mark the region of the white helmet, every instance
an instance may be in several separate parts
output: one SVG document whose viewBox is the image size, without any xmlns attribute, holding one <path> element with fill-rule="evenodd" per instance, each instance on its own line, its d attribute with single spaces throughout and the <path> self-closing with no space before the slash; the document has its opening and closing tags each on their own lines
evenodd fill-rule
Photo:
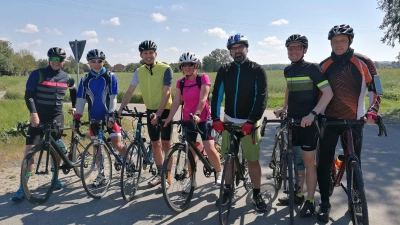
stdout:
<svg viewBox="0 0 400 225">
<path fill-rule="evenodd" d="M 198 64 L 200 61 L 199 60 L 194 53 L 192 53 L 186 52 L 188 53 L 183 53 L 179 59 L 179 62 L 180 64 L 185 63 L 193 63 Z"/>
</svg>

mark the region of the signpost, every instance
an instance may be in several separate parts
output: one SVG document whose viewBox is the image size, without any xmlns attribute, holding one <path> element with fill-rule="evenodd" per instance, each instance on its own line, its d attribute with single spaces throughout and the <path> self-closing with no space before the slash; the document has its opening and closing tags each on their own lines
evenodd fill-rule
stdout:
<svg viewBox="0 0 400 225">
<path fill-rule="evenodd" d="M 75 82 L 79 83 L 79 62 L 81 58 L 85 47 L 86 41 L 87 40 L 79 40 L 81 41 L 76 40 L 74 41 L 70 41 L 69 43 L 74 55 L 76 63 L 77 79 L 77 81 Z"/>
</svg>

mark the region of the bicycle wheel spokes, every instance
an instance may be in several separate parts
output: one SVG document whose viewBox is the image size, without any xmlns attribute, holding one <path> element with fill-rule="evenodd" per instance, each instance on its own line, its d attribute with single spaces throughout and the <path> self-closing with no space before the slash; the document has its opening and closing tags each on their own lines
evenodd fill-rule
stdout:
<svg viewBox="0 0 400 225">
<path fill-rule="evenodd" d="M 280 136 L 275 138 L 275 145 L 273 151 L 272 159 L 271 160 L 273 164 L 272 166 L 273 171 L 273 175 L 275 187 L 276 190 L 280 190 L 282 185 L 282 168 L 283 166 L 281 158 L 282 158 L 282 153 L 284 149 L 284 141 L 280 138 L 283 138 Z"/>
<path fill-rule="evenodd" d="M 162 178 L 162 190 L 164 199 L 169 207 L 174 211 L 181 212 L 188 208 L 192 198 L 194 190 L 194 187 L 192 186 L 189 190 L 189 194 L 184 192 L 184 188 L 189 182 L 193 185 L 194 176 L 192 168 L 195 166 L 193 158 L 185 152 L 185 145 L 175 145 L 168 153 L 164 162 L 161 176 Z M 172 167 L 169 170 L 169 165 Z"/>
<path fill-rule="evenodd" d="M 124 200 L 128 201 L 128 202 L 132 200 L 137 191 L 141 176 L 142 166 L 142 154 L 140 154 L 140 149 L 136 143 L 132 143 L 128 148 L 127 152 L 124 158 L 124 161 L 121 172 L 121 184 L 120 182 L 122 196 Z"/>
<path fill-rule="evenodd" d="M 83 154 L 85 147 L 86 146 L 90 143 L 90 139 L 85 137 L 79 137 L 77 134 L 76 137 L 72 140 L 70 148 L 71 154 L 71 161 L 76 163 L 80 165 L 81 164 L 81 160 L 84 159 L 85 161 L 85 163 L 86 168 L 88 164 L 90 164 L 86 157 L 82 157 L 84 156 Z M 75 174 L 80 178 L 81 177 L 80 166 L 75 166 L 74 169 Z M 84 174 L 85 176 L 88 174 Z"/>
<path fill-rule="evenodd" d="M 110 155 L 110 151 L 106 145 L 95 142 L 91 142 L 86 148 L 83 154 L 86 158 L 89 163 L 87 166 L 85 163 L 87 161 L 81 161 L 81 168 L 80 166 L 81 174 L 81 178 L 83 186 L 89 196 L 97 199 L 102 197 L 107 191 L 110 185 L 112 176 L 112 167 Z M 83 175 L 88 174 L 85 176 Z"/>
<path fill-rule="evenodd" d="M 350 164 L 349 171 L 350 175 L 349 178 L 350 184 L 349 189 L 350 201 L 351 201 L 349 206 L 351 211 L 353 215 L 353 224 L 358 225 L 368 225 L 369 223 L 367 203 L 364 187 L 364 184 L 361 170 L 357 162 L 353 161 Z"/>
<path fill-rule="evenodd" d="M 228 154 L 225 160 L 222 177 L 222 180 L 220 188 L 218 207 L 219 207 L 219 220 L 221 225 L 229 224 L 229 216 L 233 201 L 233 198 L 235 194 L 235 186 L 234 182 L 235 178 L 235 174 L 234 170 L 235 166 L 235 161 L 230 154 Z M 225 188 L 227 183 L 230 183 L 229 188 Z"/>
<path fill-rule="evenodd" d="M 52 193 L 58 178 L 58 167 L 57 162 L 54 166 L 53 173 L 51 170 L 51 163 L 56 161 L 54 150 L 47 150 L 41 145 L 37 145 L 27 154 L 23 161 L 21 171 L 21 183 L 24 193 L 25 198 L 30 202 L 34 204 L 40 204 L 45 202 L 49 198 Z M 32 166 L 29 164 L 34 162 Z"/>
</svg>

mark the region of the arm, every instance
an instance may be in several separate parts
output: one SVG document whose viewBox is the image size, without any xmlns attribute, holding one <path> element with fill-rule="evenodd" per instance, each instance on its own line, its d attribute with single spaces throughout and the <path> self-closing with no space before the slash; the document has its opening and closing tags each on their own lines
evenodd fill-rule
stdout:
<svg viewBox="0 0 400 225">
<path fill-rule="evenodd" d="M 124 95 L 119 108 L 118 112 L 119 116 L 121 114 L 124 107 L 129 103 L 132 96 L 136 88 L 139 83 L 138 76 L 138 69 L 136 69 L 133 75 L 130 85 L 128 89 Z"/>
<path fill-rule="evenodd" d="M 212 94 L 211 107 L 211 116 L 213 120 L 216 119 L 220 119 L 220 113 L 221 105 L 223 100 L 224 94 L 224 84 L 223 80 L 225 72 L 225 68 L 222 66 L 221 66 L 216 76 L 214 87 Z"/>
<path fill-rule="evenodd" d="M 209 85 L 205 84 L 201 86 L 200 96 L 199 99 L 199 103 L 197 108 L 195 114 L 201 114 L 206 104 L 210 87 Z"/>
<path fill-rule="evenodd" d="M 168 68 L 164 73 L 164 79 L 163 96 L 158 109 L 156 113 L 157 116 L 161 116 L 162 113 L 165 109 L 165 107 L 170 97 L 171 93 L 172 74 L 172 72 L 171 68 Z"/>
<path fill-rule="evenodd" d="M 279 117 L 282 112 L 286 112 L 288 109 L 288 103 L 289 91 L 288 87 L 286 87 L 285 94 L 284 103 L 281 109 L 274 111 L 274 113 L 277 119 Z"/>
<path fill-rule="evenodd" d="M 173 118 L 179 108 L 179 107 L 181 104 L 181 100 L 182 98 L 181 93 L 179 88 L 176 88 L 175 94 L 170 110 L 168 117 L 169 118 L 162 120 L 165 122 L 164 126 L 167 126 L 168 124 Z M 179 84 L 179 80 L 180 81 L 179 79 L 177 83 Z M 183 110 L 182 108 L 181 110 Z"/>
<path fill-rule="evenodd" d="M 76 98 L 76 108 L 75 117 L 76 119 L 80 119 L 82 117 L 86 102 L 86 95 L 85 90 L 83 86 L 83 79 L 82 77 L 78 87 L 78 90 Z"/>
<path fill-rule="evenodd" d="M 76 99 L 77 91 L 75 87 L 75 81 L 73 77 L 71 76 L 69 76 L 68 86 L 70 94 L 70 97 L 72 105 L 71 109 L 72 115 L 74 115 L 76 111 Z"/>
<path fill-rule="evenodd" d="M 249 121 L 254 123 L 259 120 L 262 116 L 265 110 L 267 103 L 268 94 L 267 85 L 267 75 L 265 71 L 265 70 L 260 67 L 255 71 L 256 75 L 256 91 L 255 95 L 256 98 L 254 102 L 253 108 L 248 118 Z"/>
</svg>

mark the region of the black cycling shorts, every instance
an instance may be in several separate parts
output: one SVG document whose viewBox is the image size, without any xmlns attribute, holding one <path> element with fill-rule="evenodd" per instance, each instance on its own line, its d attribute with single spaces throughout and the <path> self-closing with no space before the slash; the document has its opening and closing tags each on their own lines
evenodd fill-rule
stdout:
<svg viewBox="0 0 400 225">
<path fill-rule="evenodd" d="M 170 141 L 171 139 L 172 131 L 172 127 L 171 123 L 169 124 L 165 127 L 164 126 L 160 124 L 159 126 L 151 124 L 151 120 L 150 115 L 157 112 L 157 110 L 147 110 L 147 127 L 149 135 L 151 141 L 156 141 L 160 140 L 160 136 L 161 136 L 161 140 Z M 161 119 L 165 119 L 168 117 L 170 110 L 166 109 L 162 112 Z"/>
<path fill-rule="evenodd" d="M 44 132 L 40 133 L 38 129 L 33 127 L 29 126 L 27 133 L 26 141 L 26 145 L 35 145 L 39 143 L 41 138 L 44 136 Z M 57 115 L 42 115 L 38 114 L 39 118 L 39 123 L 49 123 L 54 121 L 55 120 L 59 123 L 61 124 L 60 128 L 64 128 L 64 116 L 63 114 Z M 54 140 L 57 140 L 61 138 L 61 134 L 55 135 L 54 131 L 53 133 L 51 133 L 51 134 Z"/>
<path fill-rule="evenodd" d="M 300 146 L 303 151 L 312 151 L 316 149 L 317 145 L 318 138 L 317 137 L 317 130 L 314 124 L 311 125 L 303 128 L 304 127 L 298 127 L 300 126 L 293 127 L 292 133 L 293 138 L 292 142 L 293 146 Z"/>
</svg>

